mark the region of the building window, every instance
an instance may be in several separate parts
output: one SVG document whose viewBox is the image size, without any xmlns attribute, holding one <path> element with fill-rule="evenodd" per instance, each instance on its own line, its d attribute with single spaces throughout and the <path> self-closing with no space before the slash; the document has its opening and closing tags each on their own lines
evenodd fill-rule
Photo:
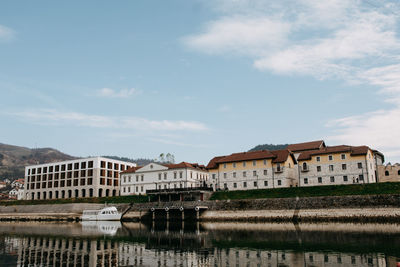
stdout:
<svg viewBox="0 0 400 267">
<path fill-rule="evenodd" d="M 263 172 L 266 177 L 267 174 L 267 170 L 264 170 Z"/>
<path fill-rule="evenodd" d="M 264 186 L 268 186 L 268 181 L 264 181 Z"/>
<path fill-rule="evenodd" d="M 233 178 L 236 178 L 236 172 L 233 172 Z"/>
<path fill-rule="evenodd" d="M 224 189 L 227 190 L 228 188 L 227 183 L 224 183 Z"/>
<path fill-rule="evenodd" d="M 175 172 L 174 172 L 174 179 L 178 178 L 177 177 L 177 173 Z"/>
<path fill-rule="evenodd" d="M 346 159 L 346 155 L 345 154 L 341 154 L 341 158 L 342 160 Z"/>
<path fill-rule="evenodd" d="M 254 187 L 257 187 L 258 186 L 257 181 L 254 181 Z"/>
<path fill-rule="evenodd" d="M 364 180 L 364 178 L 363 174 L 360 174 L 359 176 L 359 180 L 362 181 Z"/>
<path fill-rule="evenodd" d="M 333 160 L 333 156 L 331 155 L 329 155 L 328 158 L 329 161 L 332 161 Z"/>
<path fill-rule="evenodd" d="M 216 179 L 216 174 L 212 174 L 212 178 L 215 179 Z M 182 177 L 181 176 L 181 178 L 182 178 Z"/>
<path fill-rule="evenodd" d="M 317 156 L 316 159 L 317 162 L 320 162 L 320 156 Z"/>
<path fill-rule="evenodd" d="M 308 184 L 308 178 L 304 178 L 304 184 Z"/>
<path fill-rule="evenodd" d="M 329 171 L 333 171 L 334 170 L 334 166 L 333 165 L 329 165 Z"/>
<path fill-rule="evenodd" d="M 233 187 L 236 188 L 237 188 L 237 183 L 233 183 Z"/>
<path fill-rule="evenodd" d="M 317 172 L 321 172 L 321 166 L 317 166 Z"/>
<path fill-rule="evenodd" d="M 243 162 L 243 167 L 246 167 L 246 162 Z"/>
<path fill-rule="evenodd" d="M 158 175 L 158 179 L 161 180 L 162 178 L 162 174 L 160 172 Z M 136 175 L 136 177 L 137 177 L 137 176 Z"/>
<path fill-rule="evenodd" d="M 346 182 L 348 181 L 348 177 L 347 176 L 343 176 L 343 181 Z"/>
<path fill-rule="evenodd" d="M 253 166 L 256 166 L 256 160 L 253 160 Z"/>
<path fill-rule="evenodd" d="M 236 168 L 236 163 L 234 161 L 233 166 L 233 168 Z"/>
<path fill-rule="evenodd" d="M 246 175 L 246 171 L 243 172 L 243 177 L 244 177 L 248 176 Z"/>
<path fill-rule="evenodd" d="M 225 169 L 227 166 L 227 164 L 225 162 L 223 166 L 224 166 Z"/>
<path fill-rule="evenodd" d="M 318 177 L 318 183 L 322 183 L 322 177 Z"/>
<path fill-rule="evenodd" d="M 222 174 L 224 175 L 224 178 L 227 178 L 227 173 Z"/>
<path fill-rule="evenodd" d="M 183 178 L 183 172 L 180 172 L 180 178 Z M 214 175 L 215 177 L 215 174 Z"/>
<path fill-rule="evenodd" d="M 243 187 L 246 188 L 247 186 L 247 182 L 243 182 Z"/>
<path fill-rule="evenodd" d="M 267 160 L 265 158 L 263 161 L 264 166 L 265 165 L 267 165 Z"/>
<path fill-rule="evenodd" d="M 279 180 L 277 181 L 279 186 L 281 185 L 281 180 Z"/>
<path fill-rule="evenodd" d="M 346 164 L 342 164 L 342 170 L 346 170 L 347 169 L 347 165 Z"/>
<path fill-rule="evenodd" d="M 358 168 L 361 169 L 362 169 L 362 163 L 360 161 L 358 164 Z"/>
<path fill-rule="evenodd" d="M 168 179 L 167 178 L 167 173 L 164 173 L 164 180 Z"/>
<path fill-rule="evenodd" d="M 400 175 L 400 170 L 398 170 L 398 175 Z"/>
<path fill-rule="evenodd" d="M 141 176 L 141 180 L 143 183 L 144 179 L 144 175 Z"/>
<path fill-rule="evenodd" d="M 257 176 L 257 172 L 255 171 L 253 171 L 253 176 L 256 177 Z"/>
<path fill-rule="evenodd" d="M 330 182 L 333 182 L 331 183 L 335 182 L 335 177 L 333 176 L 330 177 Z"/>
</svg>

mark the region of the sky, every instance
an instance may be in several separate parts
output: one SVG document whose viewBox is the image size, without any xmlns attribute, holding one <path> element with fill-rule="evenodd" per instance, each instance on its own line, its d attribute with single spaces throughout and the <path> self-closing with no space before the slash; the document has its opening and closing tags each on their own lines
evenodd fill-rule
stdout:
<svg viewBox="0 0 400 267">
<path fill-rule="evenodd" d="M 173 153 L 176 160 L 206 164 L 212 157 L 246 151 L 259 144 L 295 143 L 323 139 L 327 145 L 367 145 L 384 153 L 387 162 L 400 162 L 400 5 L 399 1 L 367 0 L 288 0 L 272 1 L 250 0 L 222 0 L 70 1 L 25 1 L 1 0 L 0 6 L 0 143 L 31 147 L 51 147 L 74 156 L 114 155 L 123 157 L 155 159 L 161 153 Z"/>
</svg>

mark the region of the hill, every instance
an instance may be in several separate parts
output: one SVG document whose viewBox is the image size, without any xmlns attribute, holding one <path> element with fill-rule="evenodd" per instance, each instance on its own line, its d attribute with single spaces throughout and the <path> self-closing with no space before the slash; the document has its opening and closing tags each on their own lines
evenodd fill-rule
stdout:
<svg viewBox="0 0 400 267">
<path fill-rule="evenodd" d="M 103 156 L 103 157 L 112 159 L 135 163 L 139 166 L 143 166 L 152 162 L 154 162 L 154 160 L 141 158 L 136 159 L 126 158 L 128 157 L 111 156 Z"/>
<path fill-rule="evenodd" d="M 261 145 L 258 145 L 253 148 L 249 150 L 249 152 L 253 151 L 268 150 L 279 150 L 287 148 L 288 144 L 265 144 Z"/>
<path fill-rule="evenodd" d="M 16 146 L 4 144 L 0 143 L 0 179 L 8 179 L 12 180 L 18 178 L 24 177 L 24 166 L 29 165 L 47 163 L 74 159 L 78 158 L 63 153 L 55 149 L 51 148 L 42 148 L 32 149 L 25 147 Z"/>
</svg>

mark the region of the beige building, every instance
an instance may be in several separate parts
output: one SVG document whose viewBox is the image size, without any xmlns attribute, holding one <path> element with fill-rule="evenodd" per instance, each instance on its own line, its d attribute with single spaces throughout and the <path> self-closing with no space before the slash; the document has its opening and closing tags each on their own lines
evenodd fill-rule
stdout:
<svg viewBox="0 0 400 267">
<path fill-rule="evenodd" d="M 190 188 L 204 186 L 208 183 L 209 179 L 208 172 L 204 165 L 200 165 L 196 163 L 182 162 L 178 164 L 169 164 L 151 163 L 141 167 L 134 167 L 124 171 L 121 175 L 121 195 L 131 195 L 146 194 L 146 190 L 165 189 Z"/>
<path fill-rule="evenodd" d="M 60 162 L 35 165 L 25 167 L 25 180 L 26 184 L 25 193 L 25 199 L 31 200 L 36 199 L 50 199 L 67 198 L 90 197 L 96 197 L 115 196 L 119 195 L 120 177 L 120 172 L 137 165 L 133 163 L 99 157 L 93 157 Z"/>
<path fill-rule="evenodd" d="M 207 166 L 211 179 L 209 183 L 215 190 L 221 189 L 224 190 L 238 190 L 261 189 L 267 188 L 290 187 L 297 186 L 296 172 L 295 171 L 296 160 L 292 152 L 286 149 L 285 150 L 269 151 L 268 150 L 249 152 L 235 153 L 228 156 L 220 156 L 212 159 Z"/>
<path fill-rule="evenodd" d="M 400 182 L 400 164 L 398 163 L 391 165 L 390 163 L 385 166 L 386 165 L 379 165 L 378 168 L 379 182 Z"/>
<path fill-rule="evenodd" d="M 343 184 L 366 183 L 374 183 L 378 181 L 378 174 L 377 170 L 378 162 L 383 162 L 383 155 L 377 151 L 373 150 L 366 146 L 350 146 L 343 145 L 339 146 L 334 146 L 324 147 L 318 150 L 306 151 L 302 152 L 298 157 L 298 173 L 300 186 L 311 186 L 324 185 Z"/>
</svg>

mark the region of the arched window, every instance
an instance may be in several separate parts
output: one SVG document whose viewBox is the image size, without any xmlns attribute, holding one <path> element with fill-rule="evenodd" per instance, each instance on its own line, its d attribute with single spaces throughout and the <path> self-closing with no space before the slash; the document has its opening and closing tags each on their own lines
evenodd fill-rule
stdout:
<svg viewBox="0 0 400 267">
<path fill-rule="evenodd" d="M 389 171 L 385 171 L 385 176 L 389 176 Z"/>
<path fill-rule="evenodd" d="M 303 164 L 303 170 L 306 170 L 307 168 L 307 163 L 305 161 Z"/>
</svg>

